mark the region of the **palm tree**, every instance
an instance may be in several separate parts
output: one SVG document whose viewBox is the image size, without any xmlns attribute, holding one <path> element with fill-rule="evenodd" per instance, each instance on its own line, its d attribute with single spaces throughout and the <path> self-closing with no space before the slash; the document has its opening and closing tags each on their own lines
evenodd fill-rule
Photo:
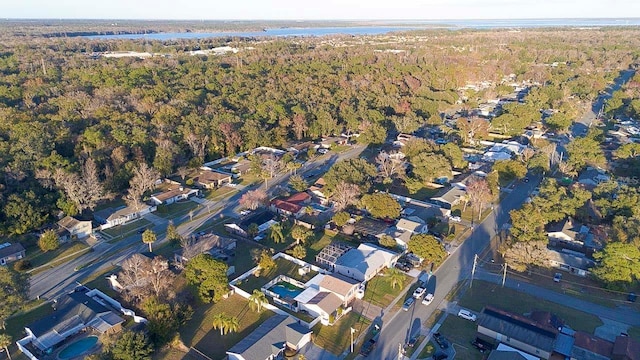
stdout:
<svg viewBox="0 0 640 360">
<path fill-rule="evenodd" d="M 398 286 L 402 287 L 405 279 L 404 274 L 399 270 L 395 268 L 392 268 L 388 270 L 387 275 L 389 278 L 390 283 L 392 288 L 394 289 Z"/>
<path fill-rule="evenodd" d="M 272 225 L 269 230 L 269 236 L 271 240 L 275 243 L 280 243 L 284 242 L 285 238 L 284 234 L 283 236 L 283 232 L 282 225 L 279 223 Z"/>
<path fill-rule="evenodd" d="M 254 289 L 252 294 L 249 298 L 249 304 L 250 308 L 254 311 L 261 312 L 263 306 L 268 303 L 268 301 L 266 295 L 261 291 L 257 289 Z"/>
<path fill-rule="evenodd" d="M 5 352 L 6 352 L 9 359 L 10 360 L 11 360 L 11 356 L 8 348 L 11 344 L 12 343 L 12 339 L 10 335 L 6 334 L 0 334 L 0 348 L 3 348 Z"/>
<path fill-rule="evenodd" d="M 237 332 L 239 329 L 239 320 L 235 317 L 230 317 L 223 313 L 219 313 L 214 316 L 212 321 L 214 329 L 220 329 L 221 336 L 231 332 Z"/>
<path fill-rule="evenodd" d="M 146 229 L 142 235 L 142 242 L 149 245 L 149 252 L 152 252 L 152 245 L 156 240 L 157 239 L 156 234 L 150 229 Z"/>
</svg>

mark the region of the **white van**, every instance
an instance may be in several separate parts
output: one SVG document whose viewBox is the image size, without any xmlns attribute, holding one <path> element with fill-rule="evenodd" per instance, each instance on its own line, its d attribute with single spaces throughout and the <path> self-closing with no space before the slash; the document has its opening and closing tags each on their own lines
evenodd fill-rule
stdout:
<svg viewBox="0 0 640 360">
<path fill-rule="evenodd" d="M 468 310 L 464 309 L 460 309 L 458 313 L 458 316 L 465 319 L 475 322 L 477 320 L 477 316 Z"/>
</svg>

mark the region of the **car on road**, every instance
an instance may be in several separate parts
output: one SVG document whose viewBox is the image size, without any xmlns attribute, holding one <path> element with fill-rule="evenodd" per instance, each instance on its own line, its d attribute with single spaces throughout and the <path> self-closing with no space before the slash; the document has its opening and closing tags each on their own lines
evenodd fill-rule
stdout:
<svg viewBox="0 0 640 360">
<path fill-rule="evenodd" d="M 465 319 L 475 322 L 477 320 L 477 316 L 470 311 L 465 309 L 460 309 L 458 313 L 458 316 Z"/>
<path fill-rule="evenodd" d="M 433 360 L 443 360 L 448 359 L 448 355 L 446 353 L 442 352 L 436 352 L 432 357 Z"/>
<path fill-rule="evenodd" d="M 251 210 L 242 210 L 241 212 L 240 210 L 240 215 L 245 216 L 250 214 L 251 212 Z"/>
<path fill-rule="evenodd" d="M 367 357 L 375 347 L 376 345 L 376 341 L 373 339 L 368 340 L 370 341 L 365 342 L 362 346 L 360 350 L 360 355 Z"/>
<path fill-rule="evenodd" d="M 147 229 L 146 227 L 142 227 L 141 229 L 140 227 L 137 231 L 137 233 L 141 234 L 145 232 Z"/>
<path fill-rule="evenodd" d="M 428 293 L 424 298 L 422 301 L 423 306 L 424 305 L 428 305 L 433 301 L 434 297 L 435 296 L 431 293 Z"/>
<path fill-rule="evenodd" d="M 526 176 L 523 180 L 524 183 L 528 183 L 529 182 L 529 178 L 527 177 Z"/>
<path fill-rule="evenodd" d="M 419 287 L 414 291 L 413 296 L 414 298 L 419 299 L 425 294 L 426 290 L 424 287 Z"/>
<path fill-rule="evenodd" d="M 457 223 L 461 222 L 461 217 L 457 216 L 450 216 L 449 219 L 450 221 L 457 222 Z"/>
<path fill-rule="evenodd" d="M 553 281 L 556 282 L 560 282 L 562 278 L 562 274 L 560 273 L 555 273 L 554 278 L 553 276 Z"/>
<path fill-rule="evenodd" d="M 627 300 L 630 302 L 635 302 L 637 298 L 637 296 L 635 292 L 630 292 L 627 297 Z"/>
<path fill-rule="evenodd" d="M 404 311 L 408 311 L 410 307 L 414 304 L 415 300 L 412 296 L 411 298 L 407 299 L 404 303 L 402 307 L 403 312 Z"/>
</svg>

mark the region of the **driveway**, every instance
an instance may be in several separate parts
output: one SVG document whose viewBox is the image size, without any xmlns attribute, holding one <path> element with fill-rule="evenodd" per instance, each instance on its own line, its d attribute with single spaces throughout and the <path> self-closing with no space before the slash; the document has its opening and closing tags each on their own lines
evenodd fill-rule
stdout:
<svg viewBox="0 0 640 360">
<path fill-rule="evenodd" d="M 302 348 L 298 353 L 304 355 L 306 359 L 321 360 L 336 360 L 340 359 L 338 356 L 330 352 L 319 347 L 312 343 L 309 343 Z"/>
</svg>

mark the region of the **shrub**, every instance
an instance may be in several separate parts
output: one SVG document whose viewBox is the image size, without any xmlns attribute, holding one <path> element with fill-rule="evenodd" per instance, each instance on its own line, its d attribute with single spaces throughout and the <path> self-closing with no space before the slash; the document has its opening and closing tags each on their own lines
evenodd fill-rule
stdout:
<svg viewBox="0 0 640 360">
<path fill-rule="evenodd" d="M 13 268 L 17 271 L 22 271 L 27 270 L 31 268 L 31 264 L 29 260 L 23 259 L 16 261 Z"/>
</svg>

